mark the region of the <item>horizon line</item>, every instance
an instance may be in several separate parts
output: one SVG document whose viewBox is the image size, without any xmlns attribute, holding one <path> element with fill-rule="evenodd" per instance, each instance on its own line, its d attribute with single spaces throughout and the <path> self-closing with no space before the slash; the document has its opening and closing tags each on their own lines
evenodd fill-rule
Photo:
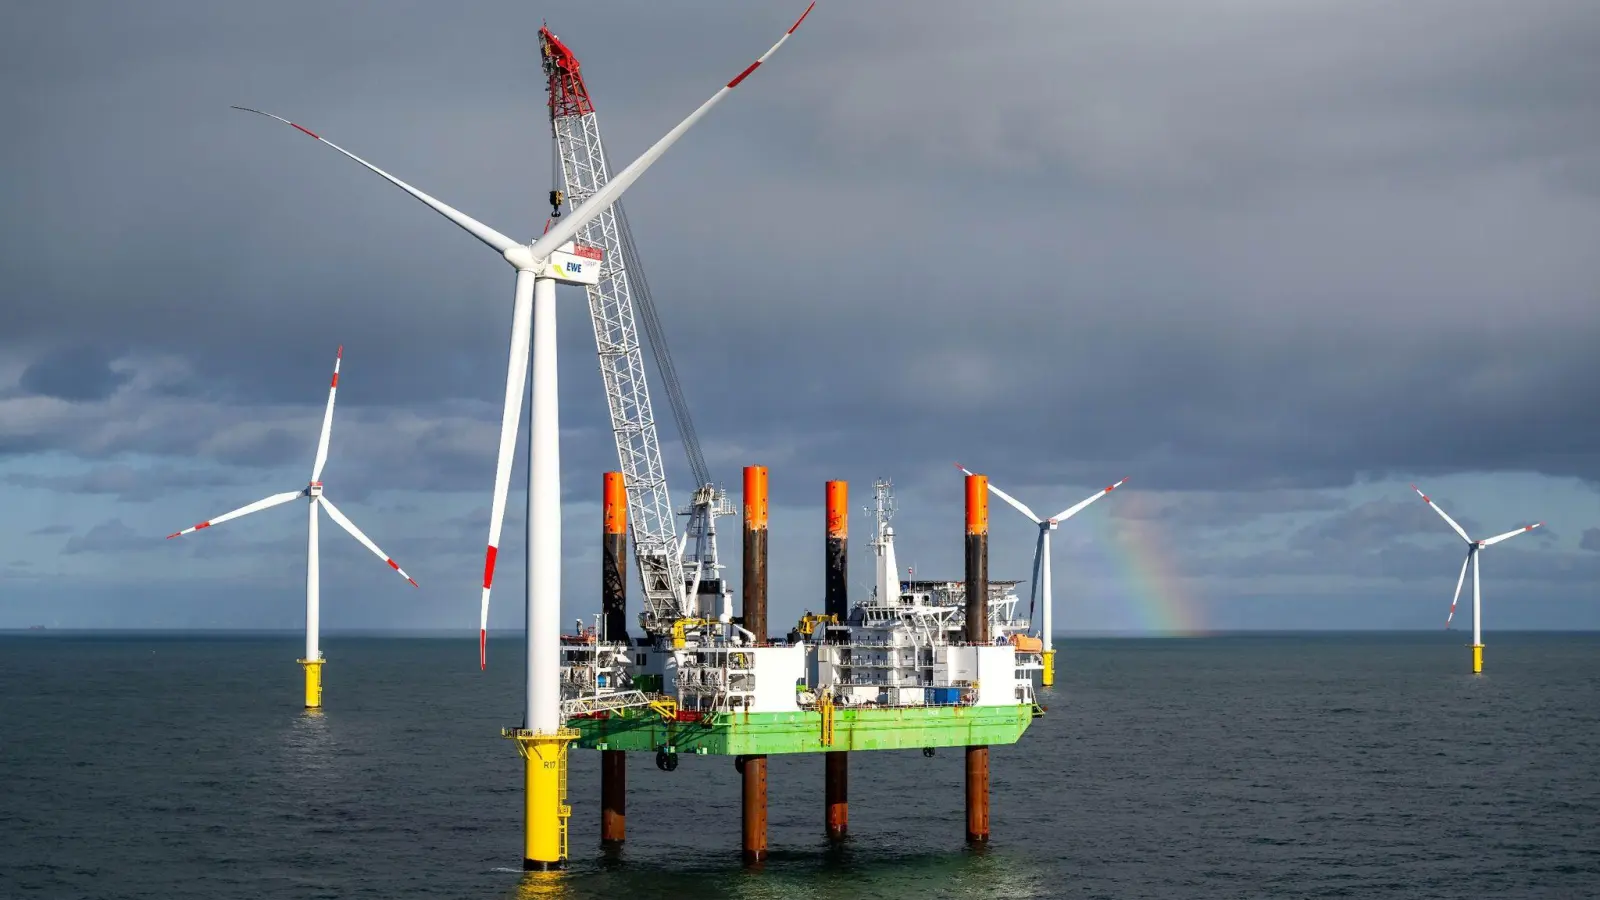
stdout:
<svg viewBox="0 0 1600 900">
<path fill-rule="evenodd" d="M 1083 630 L 1056 633 L 1051 636 L 1059 640 L 1116 638 L 1137 639 L 1198 639 L 1244 635 L 1417 634 L 1451 633 L 1443 629 L 1431 628 L 1233 628 L 1188 632 L 1145 631 L 1125 629 Z M 0 626 L 0 635 L 40 636 L 50 634 L 304 636 L 303 628 L 197 627 L 169 626 L 77 626 L 67 627 L 45 626 Z M 478 636 L 477 629 L 413 628 L 345 628 L 321 630 L 324 636 L 361 637 L 396 637 L 459 638 L 476 642 Z M 1600 634 L 1600 628 L 1535 628 L 1498 629 L 1496 634 Z M 499 635 L 490 635 L 491 640 L 523 639 L 523 629 L 501 629 Z M 1462 637 L 1471 637 L 1466 631 L 1460 631 Z"/>
</svg>

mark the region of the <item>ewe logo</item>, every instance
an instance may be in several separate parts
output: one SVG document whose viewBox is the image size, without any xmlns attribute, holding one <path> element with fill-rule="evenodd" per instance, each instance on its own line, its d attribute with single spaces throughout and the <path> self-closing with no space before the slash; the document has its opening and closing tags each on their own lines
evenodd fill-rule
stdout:
<svg viewBox="0 0 1600 900">
<path fill-rule="evenodd" d="M 557 277 L 581 283 L 590 283 L 594 281 L 604 257 L 600 248 L 583 245 L 568 244 L 553 254 L 549 264 L 551 273 Z"/>
</svg>

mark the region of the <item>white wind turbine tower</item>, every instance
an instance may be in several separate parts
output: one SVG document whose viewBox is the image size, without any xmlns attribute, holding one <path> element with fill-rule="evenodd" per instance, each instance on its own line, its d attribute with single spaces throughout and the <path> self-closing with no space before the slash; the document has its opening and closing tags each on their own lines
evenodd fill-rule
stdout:
<svg viewBox="0 0 1600 900">
<path fill-rule="evenodd" d="M 321 668 L 325 661 L 320 653 L 319 538 L 319 506 L 334 521 L 414 586 L 416 582 L 346 517 L 324 494 L 320 479 L 328 454 L 332 419 L 342 357 L 342 344 L 337 353 L 320 436 L 309 484 L 301 490 L 276 494 L 170 535 L 170 539 L 303 497 L 308 498 L 308 555 L 307 560 L 305 658 L 298 660 L 305 669 L 305 708 L 316 709 L 321 707 Z"/>
<path fill-rule="evenodd" d="M 519 741 L 526 776 L 524 868 L 541 870 L 562 868 L 566 855 L 566 807 L 564 793 L 567 745 L 576 733 L 563 728 L 559 706 L 561 553 L 559 435 L 555 284 L 592 285 L 598 282 L 602 261 L 601 249 L 577 245 L 573 240 L 581 229 L 612 204 L 690 128 L 782 46 L 811 11 L 811 6 L 770 48 L 593 195 L 528 245 L 519 242 L 403 181 L 297 124 L 263 111 L 236 107 L 286 123 L 361 165 L 427 205 L 494 250 L 516 272 L 509 362 L 480 611 L 480 665 L 486 665 L 487 613 L 531 348 L 532 396 L 527 497 L 526 700 L 523 727 L 505 732 Z"/>
<path fill-rule="evenodd" d="M 992 480 L 988 482 L 989 491 L 1019 511 L 1038 526 L 1039 530 L 1033 561 L 1033 575 L 1030 586 L 1030 617 L 1035 597 L 1042 594 L 1043 610 L 1042 637 L 1043 654 L 1042 685 L 1053 686 L 1053 644 L 1052 640 L 1053 612 L 1050 549 L 1050 532 L 1062 523 L 1126 482 L 1126 477 L 1048 519 L 1041 519 L 1027 506 L 994 485 Z M 969 476 L 974 474 L 957 462 L 956 467 Z"/>
<path fill-rule="evenodd" d="M 1446 628 L 1450 626 L 1463 585 L 1468 565 L 1472 566 L 1474 582 L 1473 589 L 1473 672 L 1477 674 L 1482 672 L 1483 643 L 1481 636 L 1481 598 L 1478 556 L 1482 549 L 1529 531 L 1544 524 L 1540 522 L 1517 529 L 1486 539 L 1474 541 L 1467 532 L 1414 484 L 1413 489 L 1468 545 L 1447 619 Z"/>
</svg>

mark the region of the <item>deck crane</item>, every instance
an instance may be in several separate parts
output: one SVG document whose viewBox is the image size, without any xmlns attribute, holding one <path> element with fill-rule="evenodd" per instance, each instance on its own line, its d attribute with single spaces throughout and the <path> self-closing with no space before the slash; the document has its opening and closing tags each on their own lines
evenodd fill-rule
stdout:
<svg viewBox="0 0 1600 900">
<path fill-rule="evenodd" d="M 598 283 L 587 289 L 601 372 L 627 495 L 629 524 L 644 602 L 638 621 L 649 636 L 661 643 L 683 635 L 685 623 L 731 622 L 731 595 L 718 562 L 715 519 L 736 512 L 723 489 L 711 479 L 621 203 L 616 203 L 577 234 L 579 242 L 604 248 L 605 260 Z M 552 219 L 584 202 L 608 182 L 611 168 L 600 136 L 596 113 L 573 52 L 546 26 L 538 32 L 560 177 L 550 196 Z M 636 324 L 642 320 L 696 485 L 690 504 L 676 512 L 690 519 L 682 537 L 677 533 Z"/>
</svg>

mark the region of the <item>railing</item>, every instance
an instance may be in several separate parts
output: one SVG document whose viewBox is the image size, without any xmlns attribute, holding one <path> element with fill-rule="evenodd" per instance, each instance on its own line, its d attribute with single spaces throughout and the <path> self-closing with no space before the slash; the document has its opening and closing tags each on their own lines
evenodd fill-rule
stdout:
<svg viewBox="0 0 1600 900">
<path fill-rule="evenodd" d="M 579 716 L 591 716 L 596 713 L 617 711 L 629 708 L 651 706 L 653 701 L 645 694 L 637 689 L 606 694 L 580 696 L 561 701 L 561 715 L 565 720 Z"/>
<path fill-rule="evenodd" d="M 817 707 L 821 715 L 821 736 L 820 741 L 823 746 L 832 746 L 834 739 L 834 706 L 830 693 L 824 693 L 818 700 Z"/>
<path fill-rule="evenodd" d="M 569 858 L 569 821 L 572 811 L 571 807 L 567 804 L 568 790 L 568 752 L 569 742 L 562 742 L 559 746 L 560 759 L 558 781 L 558 808 L 557 812 L 559 826 L 560 856 L 563 860 Z"/>
</svg>

